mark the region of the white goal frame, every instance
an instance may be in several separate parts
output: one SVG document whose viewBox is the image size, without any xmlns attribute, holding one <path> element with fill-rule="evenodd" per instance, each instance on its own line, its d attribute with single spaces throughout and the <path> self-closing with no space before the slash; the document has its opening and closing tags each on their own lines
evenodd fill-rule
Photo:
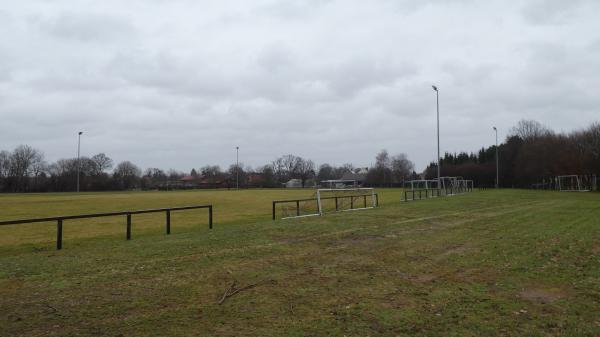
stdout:
<svg viewBox="0 0 600 337">
<path fill-rule="evenodd" d="M 557 176 L 557 189 L 562 192 L 587 192 L 590 190 L 582 189 L 581 179 L 580 176 L 576 175 L 563 175 L 561 176 Z M 576 179 L 576 181 L 577 189 L 571 189 L 569 188 L 563 189 L 562 179 L 566 179 L 568 178 L 572 179 Z"/>
<path fill-rule="evenodd" d="M 423 180 L 413 180 L 407 181 L 405 182 L 405 186 L 409 184 L 410 184 L 410 190 L 421 189 L 423 189 L 423 185 L 425 186 L 424 189 L 439 189 L 439 182 L 437 179 L 433 180 L 427 180 L 421 179 Z"/>
<path fill-rule="evenodd" d="M 359 208 L 355 208 L 340 210 L 340 212 L 347 211 L 363 210 L 376 208 L 377 203 L 377 199 L 376 194 L 374 188 L 347 188 L 341 189 L 330 188 L 326 189 L 317 189 L 316 195 L 318 208 L 318 215 L 324 215 L 322 204 L 321 193 L 323 192 L 358 191 L 371 191 L 370 195 L 372 203 L 371 206 Z M 369 196 L 367 193 L 362 195 Z"/>
<path fill-rule="evenodd" d="M 335 179 L 333 180 L 327 180 L 321 181 L 321 183 L 329 186 L 328 189 L 336 189 L 338 190 L 344 188 L 350 188 L 354 189 L 359 188 L 358 182 L 356 180 L 348 179 Z M 341 185 L 345 187 L 337 188 L 335 187 L 339 185 Z M 347 183 L 351 183 L 351 185 L 344 185 Z M 326 189 L 328 188 L 324 188 L 322 189 Z"/>
</svg>

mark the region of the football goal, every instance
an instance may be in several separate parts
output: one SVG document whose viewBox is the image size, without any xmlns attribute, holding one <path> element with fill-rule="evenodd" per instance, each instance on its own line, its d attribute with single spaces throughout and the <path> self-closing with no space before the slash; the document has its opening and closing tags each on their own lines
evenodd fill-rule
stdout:
<svg viewBox="0 0 600 337">
<path fill-rule="evenodd" d="M 356 180 L 336 179 L 334 180 L 327 180 L 321 181 L 321 185 L 325 188 L 333 189 L 354 188 L 358 188 L 359 186 L 358 182 Z"/>
<path fill-rule="evenodd" d="M 561 176 L 557 176 L 557 190 L 564 192 L 586 192 L 590 190 L 586 188 L 588 184 L 584 184 L 581 177 L 577 175 L 565 175 Z"/>
<path fill-rule="evenodd" d="M 339 189 L 317 189 L 316 194 L 318 213 L 321 215 L 328 212 L 336 211 L 350 211 L 368 209 L 377 207 L 377 196 L 373 188 L 343 188 Z"/>
<path fill-rule="evenodd" d="M 445 195 L 451 195 L 467 193 L 472 191 L 474 185 L 472 180 L 467 180 L 462 177 L 459 176 L 455 177 L 440 177 L 440 187 L 444 192 Z"/>
<path fill-rule="evenodd" d="M 300 199 L 280 200 L 273 201 L 273 207 L 272 212 L 274 221 L 278 216 L 282 219 L 316 216 L 320 216 L 328 213 L 370 209 L 378 206 L 378 197 L 373 188 L 328 188 L 324 189 L 317 189 L 311 198 Z"/>
<path fill-rule="evenodd" d="M 435 180 L 412 180 L 404 182 L 405 188 L 410 188 L 410 190 L 425 189 L 439 189 L 438 184 L 439 186 L 437 179 Z"/>
</svg>

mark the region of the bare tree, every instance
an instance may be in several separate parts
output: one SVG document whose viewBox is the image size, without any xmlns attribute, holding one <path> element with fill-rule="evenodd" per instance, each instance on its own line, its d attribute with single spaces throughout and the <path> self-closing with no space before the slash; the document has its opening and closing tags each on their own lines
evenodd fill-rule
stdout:
<svg viewBox="0 0 600 337">
<path fill-rule="evenodd" d="M 3 150 L 1 151 L 0 152 L 0 179 L 3 178 L 7 178 L 9 175 L 11 163 L 11 154 L 7 151 Z"/>
<path fill-rule="evenodd" d="M 256 172 L 262 176 L 263 184 L 264 187 L 275 187 L 279 186 L 272 165 L 265 165 L 256 169 Z"/>
<path fill-rule="evenodd" d="M 202 167 L 200 170 L 202 176 L 205 180 L 211 184 L 216 184 L 219 180 L 223 179 L 223 173 L 221 169 L 218 165 L 209 165 Z"/>
<path fill-rule="evenodd" d="M 14 180 L 14 185 L 13 187 L 15 191 L 25 191 L 27 187 L 28 178 L 34 174 L 34 167 L 39 167 L 40 163 L 43 162 L 43 154 L 42 152 L 27 145 L 19 145 L 13 152 L 10 158 L 10 163 L 9 174 Z"/>
<path fill-rule="evenodd" d="M 396 182 L 400 182 L 408 179 L 411 175 L 414 169 L 414 163 L 408 159 L 407 155 L 403 153 L 399 153 L 401 154 L 396 155 L 391 158 L 391 170 Z"/>
<path fill-rule="evenodd" d="M 94 155 L 91 159 L 91 160 L 94 164 L 93 175 L 99 175 L 106 171 L 111 169 L 113 166 L 113 160 L 107 156 L 103 153 L 101 153 Z"/>
<path fill-rule="evenodd" d="M 284 182 L 290 179 L 295 177 L 297 174 L 299 162 L 299 157 L 295 156 L 291 154 L 288 154 L 276 159 L 272 164 L 274 173 L 277 178 L 279 182 Z"/>
<path fill-rule="evenodd" d="M 391 162 L 387 150 L 383 149 L 376 156 L 375 167 L 370 170 L 367 175 L 367 183 L 374 185 L 382 185 L 384 186 L 390 183 L 391 179 L 391 171 L 390 166 Z"/>
<path fill-rule="evenodd" d="M 318 171 L 317 175 L 317 179 L 320 181 L 335 179 L 337 178 L 335 175 L 334 171 L 334 167 L 326 163 L 320 165 Z"/>
<path fill-rule="evenodd" d="M 118 164 L 113 172 L 113 176 L 116 182 L 120 188 L 125 189 L 130 189 L 136 187 L 138 180 L 141 175 L 141 170 L 134 164 L 128 161 L 125 161 Z"/>
<path fill-rule="evenodd" d="M 242 186 L 246 184 L 247 180 L 248 169 L 244 169 L 244 164 L 242 163 L 237 164 L 239 165 L 233 164 L 231 164 L 228 169 L 227 173 L 229 177 L 230 182 L 235 185 L 236 178 L 236 176 L 239 181 L 240 186 Z"/>
<path fill-rule="evenodd" d="M 375 167 L 378 168 L 386 168 L 386 169 L 390 167 L 390 159 L 387 150 L 383 149 L 376 156 L 376 162 Z"/>
<path fill-rule="evenodd" d="M 6 189 L 5 184 L 6 186 L 6 180 L 9 176 L 10 169 L 11 163 L 10 164 L 11 157 L 10 153 L 7 151 L 2 150 L 4 151 L 0 151 L 0 192 Z"/>
<path fill-rule="evenodd" d="M 166 187 L 168 177 L 166 173 L 162 170 L 157 168 L 149 168 L 144 171 L 142 179 L 142 188 L 146 189 L 153 188 L 158 188 L 162 186 Z"/>
<path fill-rule="evenodd" d="M 296 163 L 295 167 L 297 176 L 302 182 L 302 187 L 305 187 L 307 180 L 315 176 L 315 163 L 311 160 L 306 160 L 300 157 L 296 157 Z"/>
<path fill-rule="evenodd" d="M 519 137 L 525 141 L 531 141 L 539 138 L 545 136 L 552 134 L 552 132 L 547 128 L 540 123 L 534 120 L 520 120 L 516 126 L 511 129 L 511 134 Z"/>
</svg>

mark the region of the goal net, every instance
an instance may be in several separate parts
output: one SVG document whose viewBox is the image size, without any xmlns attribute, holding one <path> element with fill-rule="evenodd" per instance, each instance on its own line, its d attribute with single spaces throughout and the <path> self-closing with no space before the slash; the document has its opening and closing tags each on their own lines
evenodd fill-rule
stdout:
<svg viewBox="0 0 600 337">
<path fill-rule="evenodd" d="M 321 181 L 321 186 L 325 189 L 343 189 L 358 188 L 359 186 L 358 182 L 356 180 L 344 179 L 336 179 L 334 180 L 327 180 Z"/>
<path fill-rule="evenodd" d="M 566 175 L 562 176 L 557 176 L 557 190 L 565 192 L 584 192 L 589 191 L 587 183 L 582 181 L 582 177 L 575 175 Z"/>
<path fill-rule="evenodd" d="M 304 199 L 290 200 L 282 200 L 274 202 L 279 205 L 279 210 L 282 219 L 285 219 L 301 217 L 317 216 L 320 215 L 318 211 L 318 207 L 317 200 L 315 196 L 317 194 L 313 194 L 313 196 Z M 275 211 L 275 205 L 274 207 L 274 213 Z M 273 217 L 275 218 L 275 214 Z"/>
<path fill-rule="evenodd" d="M 343 188 L 337 189 L 332 188 L 328 189 L 319 189 L 310 197 L 302 199 L 282 200 L 273 201 L 273 219 L 276 218 L 277 205 L 279 205 L 279 213 L 282 219 L 324 215 L 325 213 L 367 209 L 373 208 L 378 206 L 378 197 L 373 188 Z"/>
<path fill-rule="evenodd" d="M 462 177 L 458 176 L 456 177 L 440 177 L 440 188 L 445 195 L 451 195 L 467 193 L 472 191 L 474 185 L 472 180 L 467 180 Z"/>
<path fill-rule="evenodd" d="M 438 189 L 439 187 L 438 180 L 409 180 L 411 181 L 406 181 L 404 184 L 404 188 L 412 190 L 425 189 Z"/>
<path fill-rule="evenodd" d="M 378 203 L 377 196 L 373 188 L 348 188 L 334 189 L 317 189 L 316 194 L 318 213 L 321 214 L 332 212 L 346 211 L 368 209 L 376 207 Z"/>
</svg>

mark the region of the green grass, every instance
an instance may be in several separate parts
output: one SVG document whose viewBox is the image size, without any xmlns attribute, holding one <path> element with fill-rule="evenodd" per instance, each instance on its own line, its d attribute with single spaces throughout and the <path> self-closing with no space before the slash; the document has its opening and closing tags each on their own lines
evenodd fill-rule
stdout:
<svg viewBox="0 0 600 337">
<path fill-rule="evenodd" d="M 214 191 L 32 195 L 0 195 L 0 219 L 180 205 L 212 202 L 215 206 L 215 229 L 208 231 L 202 211 L 181 213 L 173 222 L 173 235 L 163 235 L 163 217 L 134 218 L 134 240 L 124 241 L 123 218 L 112 223 L 95 222 L 65 223 L 64 250 L 54 251 L 54 226 L 43 224 L 4 227 L 0 233 L 0 336 L 330 336 L 600 336 L 600 194 L 543 192 L 511 190 L 478 192 L 466 195 L 405 203 L 401 203 L 399 190 L 380 190 L 380 209 L 282 221 L 270 221 L 270 200 L 306 195 L 307 191 Z M 238 287 L 259 283 L 217 304 L 234 280 Z"/>
</svg>

